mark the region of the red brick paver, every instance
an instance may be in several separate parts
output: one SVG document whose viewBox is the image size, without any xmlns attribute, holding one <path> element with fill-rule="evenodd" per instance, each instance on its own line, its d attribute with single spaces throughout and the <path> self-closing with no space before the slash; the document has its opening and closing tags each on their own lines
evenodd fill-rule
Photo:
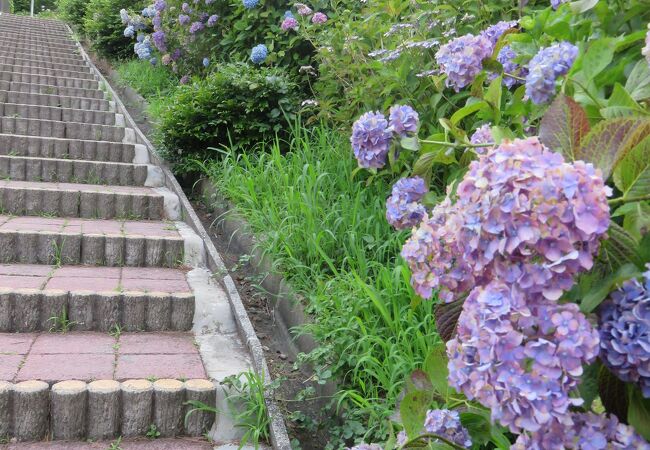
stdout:
<svg viewBox="0 0 650 450">
<path fill-rule="evenodd" d="M 139 440 L 131 441 L 125 440 L 120 443 L 120 448 L 124 450 L 212 450 L 212 445 L 204 441 L 196 439 L 157 439 L 155 440 Z M 54 442 L 18 443 L 6 445 L 0 445 L 0 450 L 106 450 L 111 445 L 111 441 L 90 443 L 88 442 L 72 442 L 56 441 Z"/>
</svg>

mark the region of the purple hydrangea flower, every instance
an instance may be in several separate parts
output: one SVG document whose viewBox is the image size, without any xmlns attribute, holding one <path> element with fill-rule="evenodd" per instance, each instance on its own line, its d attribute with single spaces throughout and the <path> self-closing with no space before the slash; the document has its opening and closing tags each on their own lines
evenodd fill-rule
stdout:
<svg viewBox="0 0 650 450">
<path fill-rule="evenodd" d="M 501 21 L 496 24 L 491 26 L 485 30 L 481 32 L 481 35 L 487 38 L 491 42 L 493 46 L 496 45 L 500 37 L 507 31 L 511 29 L 516 27 L 518 23 L 517 21 Z"/>
<path fill-rule="evenodd" d="M 190 79 L 189 75 L 183 75 L 180 80 L 180 84 L 182 85 L 189 84 L 187 83 L 191 80 Z"/>
<path fill-rule="evenodd" d="M 154 3 L 154 7 L 158 12 L 163 11 L 165 10 L 167 5 L 165 0 L 156 0 Z"/>
<path fill-rule="evenodd" d="M 262 64 L 266 59 L 268 55 L 268 51 L 267 47 L 263 44 L 259 44 L 252 48 L 250 58 L 251 62 L 255 64 Z"/>
<path fill-rule="evenodd" d="M 146 7 L 142 10 L 141 15 L 144 17 L 152 17 L 155 15 L 156 11 L 156 10 L 153 5 L 151 5 Z"/>
<path fill-rule="evenodd" d="M 447 76 L 447 85 L 452 87 L 457 91 L 472 83 L 477 76 L 482 70 L 482 61 L 491 56 L 493 49 L 492 43 L 485 37 L 480 35 L 476 36 L 470 34 L 457 38 L 442 46 L 438 51 L 436 55 L 436 60 L 442 70 Z"/>
<path fill-rule="evenodd" d="M 162 31 L 162 17 L 160 13 L 157 13 L 152 20 L 154 31 Z"/>
<path fill-rule="evenodd" d="M 172 51 L 171 56 L 172 61 L 176 61 L 181 57 L 183 52 L 181 52 L 183 51 L 179 48 L 176 49 Z"/>
<path fill-rule="evenodd" d="M 382 450 L 382 446 L 378 444 L 372 444 L 362 443 L 351 447 L 347 448 L 347 450 Z"/>
<path fill-rule="evenodd" d="M 637 434 L 632 427 L 619 422 L 617 417 L 613 415 L 606 416 L 588 412 L 586 413 L 573 413 L 567 423 L 552 422 L 551 426 L 539 432 L 520 435 L 515 443 L 511 446 L 511 450 L 596 450 L 615 449 L 638 450 L 650 450 L 650 444 Z"/>
<path fill-rule="evenodd" d="M 494 139 L 491 128 L 491 124 L 484 124 L 476 130 L 470 139 L 471 144 L 484 144 L 482 143 L 490 144 L 494 144 Z M 490 147 L 475 147 L 474 150 L 478 155 L 483 154 L 487 152 Z"/>
<path fill-rule="evenodd" d="M 250 9 L 254 8 L 259 4 L 259 0 L 242 0 L 242 2 L 244 6 L 246 9 Z"/>
<path fill-rule="evenodd" d="M 165 52 L 167 51 L 166 40 L 166 36 L 164 32 L 162 31 L 157 31 L 152 34 L 152 39 L 156 48 L 161 52 Z"/>
<path fill-rule="evenodd" d="M 181 6 L 181 10 L 186 13 L 191 13 L 192 11 L 189 4 L 186 2 L 184 2 Z"/>
<path fill-rule="evenodd" d="M 428 187 L 423 179 L 417 176 L 412 178 L 402 178 L 395 183 L 392 188 L 392 195 L 387 199 L 386 208 L 386 217 L 389 223 L 396 229 L 409 229 L 419 224 L 426 214 L 426 209 L 419 202 L 428 191 Z"/>
<path fill-rule="evenodd" d="M 427 411 L 424 426 L 424 430 L 428 433 L 436 434 L 456 444 L 465 448 L 471 448 L 472 441 L 467 430 L 462 426 L 458 412 L 453 410 L 441 409 Z"/>
<path fill-rule="evenodd" d="M 392 134 L 389 129 L 389 125 L 384 115 L 379 112 L 367 112 L 360 117 L 353 125 L 351 138 L 350 138 L 354 154 L 360 167 L 365 168 L 381 168 L 385 166 L 388 153 L 391 144 Z"/>
<path fill-rule="evenodd" d="M 301 16 L 308 16 L 312 14 L 313 13 L 312 9 L 307 6 L 307 5 L 299 3 L 300 4 L 296 4 L 298 14 Z"/>
<path fill-rule="evenodd" d="M 642 49 L 642 53 L 645 57 L 648 62 L 649 66 L 650 64 L 650 24 L 648 24 L 648 31 L 646 35 L 645 43 L 646 43 L 645 47 Z"/>
<path fill-rule="evenodd" d="M 525 78 L 528 74 L 528 69 L 519 65 L 515 60 L 517 56 L 516 52 L 510 46 L 506 45 L 498 52 L 497 61 L 502 65 L 504 73 L 503 79 L 503 83 L 506 87 L 510 88 L 521 83 L 522 81 L 507 75 L 509 74 L 521 78 Z M 493 79 L 497 76 L 494 75 L 489 78 Z"/>
<path fill-rule="evenodd" d="M 419 122 L 419 115 L 413 108 L 407 105 L 396 105 L 391 107 L 389 113 L 389 124 L 395 133 L 401 136 L 405 136 L 408 134 L 413 134 L 417 133 Z"/>
<path fill-rule="evenodd" d="M 219 16 L 215 14 L 209 17 L 207 21 L 207 26 L 209 27 L 213 27 L 217 22 L 219 18 Z"/>
<path fill-rule="evenodd" d="M 634 279 L 628 280 L 617 290 L 611 293 L 609 299 L 601 305 L 599 316 L 601 343 L 601 360 L 613 373 L 623 381 L 638 384 L 645 398 L 650 398 L 650 269 L 644 273 L 641 281 Z"/>
<path fill-rule="evenodd" d="M 555 86 L 557 78 L 566 75 L 570 69 L 578 55 L 578 48 L 574 45 L 568 42 L 561 42 L 550 47 L 542 48 L 532 59 L 529 64 L 529 72 L 526 78 L 526 94 L 534 103 L 539 104 L 546 103 L 552 98 L 555 93 Z"/>
<path fill-rule="evenodd" d="M 204 57 L 202 61 L 202 65 L 207 68 L 210 64 L 210 59 L 208 57 Z"/>
<path fill-rule="evenodd" d="M 298 29 L 299 25 L 298 22 L 295 18 L 291 17 L 285 17 L 281 24 L 281 29 L 285 31 Z"/>
<path fill-rule="evenodd" d="M 321 24 L 326 23 L 328 19 L 326 15 L 324 13 L 320 12 L 316 12 L 312 17 L 311 21 L 315 24 Z"/>
<path fill-rule="evenodd" d="M 197 22 L 193 22 L 190 27 L 188 31 L 192 34 L 198 33 L 196 32 L 203 30 L 205 27 L 203 23 L 198 21 Z"/>
<path fill-rule="evenodd" d="M 571 0 L 551 0 L 551 5 L 553 8 L 554 9 L 558 9 L 560 5 L 564 3 L 567 3 Z"/>
<path fill-rule="evenodd" d="M 206 22 L 209 17 L 209 14 L 205 12 L 201 12 L 203 13 L 200 13 L 199 18 L 201 22 Z"/>
<path fill-rule="evenodd" d="M 130 18 L 126 9 L 121 9 L 120 12 L 121 23 L 125 25 L 130 22 Z"/>
<path fill-rule="evenodd" d="M 189 16 L 184 14 L 180 14 L 178 17 L 178 21 L 180 25 L 185 25 L 189 24 L 191 19 L 190 18 Z"/>
</svg>

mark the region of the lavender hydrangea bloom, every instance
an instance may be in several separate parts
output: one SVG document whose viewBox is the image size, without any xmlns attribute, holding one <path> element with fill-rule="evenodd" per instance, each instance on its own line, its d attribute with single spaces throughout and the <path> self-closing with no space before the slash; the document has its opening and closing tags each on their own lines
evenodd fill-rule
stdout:
<svg viewBox="0 0 650 450">
<path fill-rule="evenodd" d="M 426 214 L 426 209 L 419 202 L 428 191 L 427 185 L 423 179 L 417 176 L 412 178 L 402 178 L 393 185 L 391 196 L 387 199 L 386 208 L 386 217 L 388 222 L 395 228 L 399 230 L 411 228 L 419 224 Z"/>
<path fill-rule="evenodd" d="M 190 25 L 189 32 L 192 34 L 194 34 L 204 29 L 205 28 L 204 23 L 196 21 L 198 22 L 194 22 Z"/>
<path fill-rule="evenodd" d="M 360 117 L 353 125 L 351 138 L 350 139 L 354 153 L 360 167 L 365 168 L 381 168 L 385 166 L 388 153 L 391 144 L 392 134 L 389 129 L 389 125 L 384 115 L 379 112 L 367 112 Z"/>
<path fill-rule="evenodd" d="M 363 443 L 356 445 L 354 447 L 350 447 L 346 450 L 382 450 L 381 446 L 377 444 L 372 444 Z"/>
<path fill-rule="evenodd" d="M 156 14 L 156 10 L 153 5 L 151 5 L 146 7 L 142 10 L 141 15 L 144 17 L 152 17 Z"/>
<path fill-rule="evenodd" d="M 560 5 L 564 3 L 567 3 L 571 0 L 551 0 L 551 5 L 553 8 L 554 9 L 558 9 Z"/>
<path fill-rule="evenodd" d="M 324 13 L 320 12 L 316 12 L 312 17 L 311 21 L 315 24 L 321 24 L 326 23 L 328 19 L 326 15 Z"/>
<path fill-rule="evenodd" d="M 469 34 L 464 36 L 457 38 L 442 46 L 438 51 L 436 55 L 436 60 L 442 70 L 447 76 L 447 86 L 451 86 L 458 92 L 467 85 L 471 84 L 482 69 L 482 61 L 491 56 L 493 49 L 492 43 L 485 37 L 480 35 L 476 36 Z"/>
<path fill-rule="evenodd" d="M 157 11 L 161 11 L 165 10 L 167 5 L 165 0 L 156 0 L 154 3 L 154 7 Z"/>
<path fill-rule="evenodd" d="M 494 144 L 494 139 L 491 128 L 491 124 L 484 124 L 476 130 L 473 134 L 470 139 L 471 144 L 477 145 L 478 144 Z M 474 150 L 478 155 L 483 154 L 487 152 L 490 147 L 475 147 Z"/>
<path fill-rule="evenodd" d="M 166 36 L 164 32 L 162 31 L 156 31 L 151 35 L 155 46 L 160 52 L 165 52 L 167 51 L 166 40 Z"/>
<path fill-rule="evenodd" d="M 215 14 L 210 16 L 207 21 L 207 26 L 209 27 L 213 27 L 217 22 L 219 18 L 219 16 Z"/>
<path fill-rule="evenodd" d="M 152 55 L 152 50 L 150 40 L 148 36 L 141 42 L 137 42 L 134 46 L 134 50 L 137 55 L 139 59 L 149 60 Z"/>
<path fill-rule="evenodd" d="M 187 2 L 184 2 L 181 6 L 181 10 L 186 13 L 191 13 L 192 10 Z"/>
<path fill-rule="evenodd" d="M 181 57 L 183 53 L 181 49 L 179 48 L 176 49 L 172 51 L 171 56 L 172 61 L 176 61 Z"/>
<path fill-rule="evenodd" d="M 154 31 L 162 31 L 162 17 L 160 13 L 157 13 L 152 20 Z"/>
<path fill-rule="evenodd" d="M 650 64 L 650 24 L 648 24 L 648 31 L 646 35 L 645 43 L 646 43 L 645 47 L 642 49 L 642 53 L 645 57 L 648 62 L 649 66 Z"/>
<path fill-rule="evenodd" d="M 267 47 L 263 44 L 259 44 L 252 48 L 250 58 L 251 62 L 255 64 L 259 64 L 263 63 L 266 59 L 268 55 L 268 51 Z"/>
<path fill-rule="evenodd" d="M 413 134 L 417 133 L 419 122 L 419 115 L 413 108 L 407 105 L 396 105 L 391 107 L 389 113 L 389 124 L 395 133 L 401 136 L 405 136 L 408 134 Z"/>
<path fill-rule="evenodd" d="M 528 75 L 528 69 L 519 65 L 515 60 L 517 56 L 516 52 L 510 46 L 506 45 L 498 52 L 497 61 L 502 65 L 504 73 L 503 79 L 503 83 L 506 87 L 510 88 L 521 83 L 521 81 L 517 79 L 507 75 L 508 74 L 523 78 Z"/>
<path fill-rule="evenodd" d="M 188 83 L 190 79 L 189 75 L 185 75 L 183 76 L 182 76 L 179 82 L 180 82 L 180 84 L 184 85 Z"/>
<path fill-rule="evenodd" d="M 209 17 L 209 14 L 205 12 L 201 12 L 199 16 L 200 21 L 202 22 L 206 22 Z"/>
<path fill-rule="evenodd" d="M 456 444 L 465 448 L 471 448 L 472 441 L 467 430 L 462 426 L 458 412 L 453 410 L 441 409 L 427 411 L 424 426 L 426 432 L 438 435 Z"/>
<path fill-rule="evenodd" d="M 532 59 L 529 64 L 529 72 L 526 78 L 526 94 L 534 103 L 539 104 L 548 102 L 553 96 L 555 92 L 555 85 L 557 78 L 566 75 L 570 69 L 578 55 L 578 48 L 574 45 L 568 42 L 561 42 L 550 47 L 542 48 Z"/>
<path fill-rule="evenodd" d="M 307 16 L 312 14 L 313 13 L 312 9 L 307 6 L 307 5 L 298 3 L 300 4 L 296 4 L 298 14 L 301 16 Z"/>
<path fill-rule="evenodd" d="M 296 19 L 292 17 L 285 17 L 281 24 L 281 29 L 285 31 L 298 29 L 299 25 Z"/>
<path fill-rule="evenodd" d="M 638 384 L 645 398 L 650 398 L 650 269 L 644 273 L 641 281 L 634 279 L 626 281 L 619 289 L 611 293 L 608 301 L 604 302 L 600 308 L 599 317 L 601 344 L 601 361 L 618 377 L 623 381 Z"/>
<path fill-rule="evenodd" d="M 121 9 L 120 12 L 120 16 L 122 24 L 126 25 L 130 20 L 130 18 L 126 9 Z"/>
<path fill-rule="evenodd" d="M 130 25 L 125 28 L 123 33 L 125 37 L 131 38 L 134 36 L 135 30 L 133 26 Z"/>
<path fill-rule="evenodd" d="M 608 416 L 588 413 L 573 413 L 570 418 L 570 424 L 564 424 L 556 422 L 552 423 L 550 427 L 538 433 L 520 435 L 515 443 L 511 446 L 511 450 L 603 450 L 607 449 L 636 450 L 650 450 L 650 444 L 637 434 L 632 427 L 619 422 L 617 417 L 613 415 Z"/>
<path fill-rule="evenodd" d="M 481 32 L 481 35 L 487 38 L 491 42 L 493 46 L 496 45 L 500 37 L 507 31 L 517 26 L 518 22 L 516 21 L 501 21 L 496 24 L 491 26 L 485 30 Z"/>
<path fill-rule="evenodd" d="M 242 0 L 242 2 L 244 6 L 246 9 L 250 9 L 254 8 L 259 4 L 259 0 Z"/>
<path fill-rule="evenodd" d="M 433 290 L 438 288 L 440 299 L 450 302 L 467 292 L 468 288 L 496 279 L 517 284 L 529 294 L 539 294 L 550 300 L 557 300 L 563 292 L 573 287 L 573 275 L 591 268 L 602 238 L 609 226 L 609 208 L 606 197 L 612 192 L 603 182 L 600 170 L 582 161 L 566 163 L 561 155 L 548 151 L 536 137 L 504 143 L 472 163 L 457 189 L 458 200 L 454 204 L 448 199 L 436 206 L 404 246 L 402 254 L 411 269 L 413 287 L 423 298 L 430 298 Z"/>
<path fill-rule="evenodd" d="M 210 64 L 210 59 L 208 57 L 204 57 L 202 61 L 202 65 L 207 68 Z"/>
<path fill-rule="evenodd" d="M 555 422 L 570 423 L 570 408 L 581 405 L 584 400 L 571 394 L 576 390 L 583 372 L 582 365 L 593 362 L 597 356 L 599 343 L 598 332 L 594 329 L 575 303 L 559 305 L 538 295 L 531 295 L 517 286 L 497 280 L 473 289 L 465 301 L 458 323 L 457 336 L 447 343 L 449 378 L 450 385 L 462 392 L 470 399 L 474 399 L 491 409 L 492 419 L 507 427 L 514 433 L 543 431 Z"/>
<path fill-rule="evenodd" d="M 189 16 L 184 14 L 180 14 L 178 17 L 178 21 L 180 25 L 185 25 L 189 24 L 191 19 L 190 18 Z"/>
<path fill-rule="evenodd" d="M 146 37 L 146 35 L 142 33 L 138 33 L 137 37 L 136 38 L 137 42 L 143 42 Z"/>
</svg>

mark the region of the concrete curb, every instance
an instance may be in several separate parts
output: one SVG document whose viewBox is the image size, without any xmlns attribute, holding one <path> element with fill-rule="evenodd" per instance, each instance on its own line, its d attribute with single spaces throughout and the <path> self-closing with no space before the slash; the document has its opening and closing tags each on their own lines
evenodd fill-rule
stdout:
<svg viewBox="0 0 650 450">
<path fill-rule="evenodd" d="M 106 292 L 47 290 L 0 288 L 0 332 L 17 332 L 22 333 L 42 331 L 48 331 L 55 325 L 51 318 L 58 317 L 65 311 L 72 324 L 71 328 L 76 331 L 110 331 L 116 324 L 120 324 L 122 329 L 127 332 L 146 331 L 187 331 L 191 329 L 195 310 L 195 299 L 193 294 L 187 293 L 125 292 L 110 291 Z"/>
<path fill-rule="evenodd" d="M 81 54 L 95 72 L 100 80 L 104 82 L 108 92 L 114 100 L 116 105 L 116 112 L 123 114 L 126 122 L 135 132 L 136 142 L 144 145 L 149 152 L 151 162 L 163 168 L 167 188 L 178 196 L 182 210 L 184 220 L 201 238 L 206 249 L 208 269 L 216 275 L 218 274 L 228 297 L 233 314 L 241 337 L 250 352 L 254 371 L 263 378 L 266 384 L 271 382 L 270 372 L 267 365 L 262 348 L 239 295 L 235 285 L 211 240 L 178 182 L 159 156 L 155 152 L 153 145 L 141 131 L 116 93 L 88 56 L 83 47 L 79 44 Z M 273 448 L 277 450 L 291 450 L 292 448 L 281 411 L 269 392 L 265 397 L 270 422 L 270 437 Z"/>
<path fill-rule="evenodd" d="M 164 437 L 185 436 L 198 437 L 209 431 L 216 416 L 208 412 L 194 412 L 186 427 L 184 423 L 187 400 L 199 399 L 208 406 L 216 407 L 216 386 L 210 380 L 190 380 L 184 381 L 164 379 L 153 382 L 145 380 L 128 380 L 121 383 L 113 380 L 98 380 L 90 383 L 74 380 L 63 381 L 50 386 L 45 382 L 34 380 L 14 384 L 0 381 L 0 412 L 3 436 L 13 436 L 19 441 L 38 441 L 50 437 L 55 440 L 108 439 L 119 437 L 143 436 L 153 424 Z"/>
</svg>

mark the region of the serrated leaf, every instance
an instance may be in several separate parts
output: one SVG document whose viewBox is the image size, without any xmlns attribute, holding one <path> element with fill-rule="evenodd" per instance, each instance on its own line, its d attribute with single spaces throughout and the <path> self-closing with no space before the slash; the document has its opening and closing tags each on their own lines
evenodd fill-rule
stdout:
<svg viewBox="0 0 650 450">
<path fill-rule="evenodd" d="M 639 434 L 647 440 L 650 440 L 650 399 L 644 398 L 643 394 L 635 387 L 630 395 L 627 419 L 628 424 L 632 426 Z"/>
<path fill-rule="evenodd" d="M 581 140 L 581 144 L 575 154 L 575 158 L 590 162 L 603 171 L 603 179 L 608 179 L 615 167 L 627 154 L 631 150 L 650 134 L 650 118 L 621 118 L 603 121 L 599 123 Z"/>
<path fill-rule="evenodd" d="M 429 407 L 431 401 L 431 397 L 429 393 L 421 391 L 412 391 L 407 393 L 400 403 L 400 415 L 402 419 L 404 428 L 409 438 L 413 438 L 419 434 L 423 427 L 426 415 L 426 412 Z"/>
<path fill-rule="evenodd" d="M 635 265 L 640 268 L 643 267 L 643 259 L 638 250 L 639 242 L 619 225 L 612 221 L 608 230 L 608 237 L 603 243 L 603 254 L 612 271 L 616 271 L 623 266 L 630 263 Z"/>
<path fill-rule="evenodd" d="M 624 281 L 640 274 L 638 267 L 633 264 L 625 264 L 613 273 L 606 277 L 599 280 L 591 286 L 590 290 L 586 293 L 580 302 L 580 308 L 582 312 L 586 314 L 590 313 L 596 309 L 613 289 Z"/>
<path fill-rule="evenodd" d="M 580 146 L 583 137 L 589 133 L 590 127 L 586 112 L 580 105 L 571 98 L 561 93 L 553 102 L 542 119 L 540 126 L 539 136 L 542 143 L 551 149 L 564 155 L 571 160 L 575 160 L 575 154 Z"/>
<path fill-rule="evenodd" d="M 645 59 L 641 58 L 634 67 L 627 79 L 625 87 L 626 89 L 634 100 L 638 101 L 650 98 L 650 66 Z"/>
<path fill-rule="evenodd" d="M 448 378 L 448 374 L 446 349 L 444 344 L 439 344 L 435 346 L 427 357 L 424 364 L 423 370 L 427 373 L 435 391 L 445 398 L 448 396 L 449 391 Z"/>
<path fill-rule="evenodd" d="M 435 306 L 434 311 L 436 326 L 439 335 L 443 341 L 447 342 L 453 338 L 456 333 L 456 330 L 458 319 L 462 311 L 463 304 L 463 300 L 458 300 L 451 303 L 442 303 Z"/>
<path fill-rule="evenodd" d="M 598 390 L 601 401 L 605 409 L 608 413 L 616 415 L 622 423 L 627 423 L 628 409 L 628 398 L 627 389 L 625 383 L 612 374 L 606 366 L 601 365 L 598 375 Z"/>
</svg>

